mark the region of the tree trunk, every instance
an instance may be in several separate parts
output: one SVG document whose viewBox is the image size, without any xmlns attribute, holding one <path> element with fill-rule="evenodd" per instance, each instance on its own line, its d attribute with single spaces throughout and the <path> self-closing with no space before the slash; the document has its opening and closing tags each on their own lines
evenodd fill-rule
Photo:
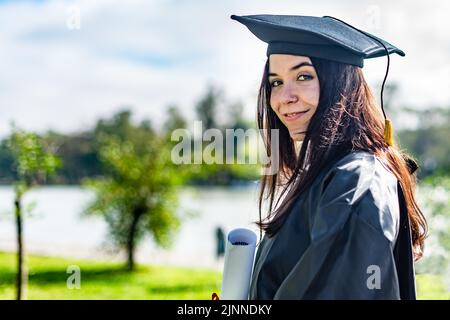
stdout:
<svg viewBox="0 0 450 320">
<path fill-rule="evenodd" d="M 16 220 L 17 234 L 17 268 L 16 288 L 17 292 L 16 299 L 19 300 L 26 299 L 27 276 L 27 271 L 25 257 L 25 251 L 23 241 L 23 225 L 21 205 L 21 196 L 16 194 L 15 205 Z"/>
<path fill-rule="evenodd" d="M 132 222 L 129 231 L 127 245 L 127 270 L 131 272 L 132 271 L 134 271 L 134 257 L 135 243 L 135 239 L 138 223 L 141 216 L 141 212 L 136 210 L 133 214 Z"/>
</svg>

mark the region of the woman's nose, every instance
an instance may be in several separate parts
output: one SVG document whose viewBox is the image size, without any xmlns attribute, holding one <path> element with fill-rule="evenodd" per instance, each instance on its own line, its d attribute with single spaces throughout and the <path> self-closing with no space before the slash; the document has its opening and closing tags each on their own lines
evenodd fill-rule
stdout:
<svg viewBox="0 0 450 320">
<path fill-rule="evenodd" d="M 281 102 L 284 104 L 294 103 L 298 101 L 299 97 L 298 98 L 298 94 L 291 85 L 284 85 L 282 89 L 283 90 L 281 94 Z"/>
</svg>

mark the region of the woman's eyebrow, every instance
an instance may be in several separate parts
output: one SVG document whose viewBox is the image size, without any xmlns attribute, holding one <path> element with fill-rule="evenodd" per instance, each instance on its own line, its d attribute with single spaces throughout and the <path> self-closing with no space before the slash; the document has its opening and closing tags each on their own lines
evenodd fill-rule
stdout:
<svg viewBox="0 0 450 320">
<path fill-rule="evenodd" d="M 311 63 L 307 62 L 302 62 L 290 68 L 289 71 L 293 71 L 301 67 L 306 66 L 314 66 Z M 277 76 L 277 74 L 275 73 L 269 73 L 269 77 L 272 76 Z"/>
</svg>

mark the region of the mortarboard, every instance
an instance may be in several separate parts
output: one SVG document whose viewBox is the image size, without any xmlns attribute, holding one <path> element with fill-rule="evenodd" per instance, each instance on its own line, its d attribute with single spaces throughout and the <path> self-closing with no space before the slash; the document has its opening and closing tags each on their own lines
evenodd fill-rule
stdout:
<svg viewBox="0 0 450 320">
<path fill-rule="evenodd" d="M 386 52 L 395 53 L 404 56 L 405 52 L 385 41 L 333 17 L 296 16 L 290 15 L 269 15 L 263 14 L 243 16 L 232 15 L 231 18 L 243 24 L 257 37 L 268 44 L 267 51 L 267 57 L 271 54 L 294 54 L 320 58 L 363 67 L 364 59 L 386 56 Z"/>
</svg>

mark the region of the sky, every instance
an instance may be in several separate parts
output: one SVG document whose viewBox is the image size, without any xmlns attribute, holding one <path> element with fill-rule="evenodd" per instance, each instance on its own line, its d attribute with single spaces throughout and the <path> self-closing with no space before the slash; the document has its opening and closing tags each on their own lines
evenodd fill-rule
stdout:
<svg viewBox="0 0 450 320">
<path fill-rule="evenodd" d="M 9 133 L 11 121 L 22 128 L 39 132 L 51 130 L 67 133 L 89 129 L 101 117 L 108 117 L 125 108 L 132 110 L 136 121 L 149 118 L 156 126 L 164 122 L 169 105 L 177 105 L 190 122 L 195 120 L 194 106 L 210 86 L 221 88 L 223 96 L 222 106 L 241 101 L 244 106 L 244 116 L 254 120 L 257 93 L 266 57 L 266 44 L 260 41 L 242 25 L 230 19 L 230 15 L 264 14 L 329 15 L 336 17 L 383 38 L 405 51 L 406 57 L 391 55 L 391 65 L 388 82 L 399 84 L 399 92 L 393 103 L 419 108 L 450 105 L 450 2 L 439 0 L 417 1 L 362 1 L 350 0 L 334 1 L 326 0 L 304 1 L 295 0 L 275 1 L 258 0 L 198 1 L 173 0 L 129 1 L 96 0 L 78 1 L 8 1 L 0 0 L 0 120 L 0 138 Z M 366 60 L 363 71 L 378 96 L 377 85 L 383 80 L 386 64 L 386 58 Z M 405 116 L 404 123 L 412 120 Z"/>
</svg>

